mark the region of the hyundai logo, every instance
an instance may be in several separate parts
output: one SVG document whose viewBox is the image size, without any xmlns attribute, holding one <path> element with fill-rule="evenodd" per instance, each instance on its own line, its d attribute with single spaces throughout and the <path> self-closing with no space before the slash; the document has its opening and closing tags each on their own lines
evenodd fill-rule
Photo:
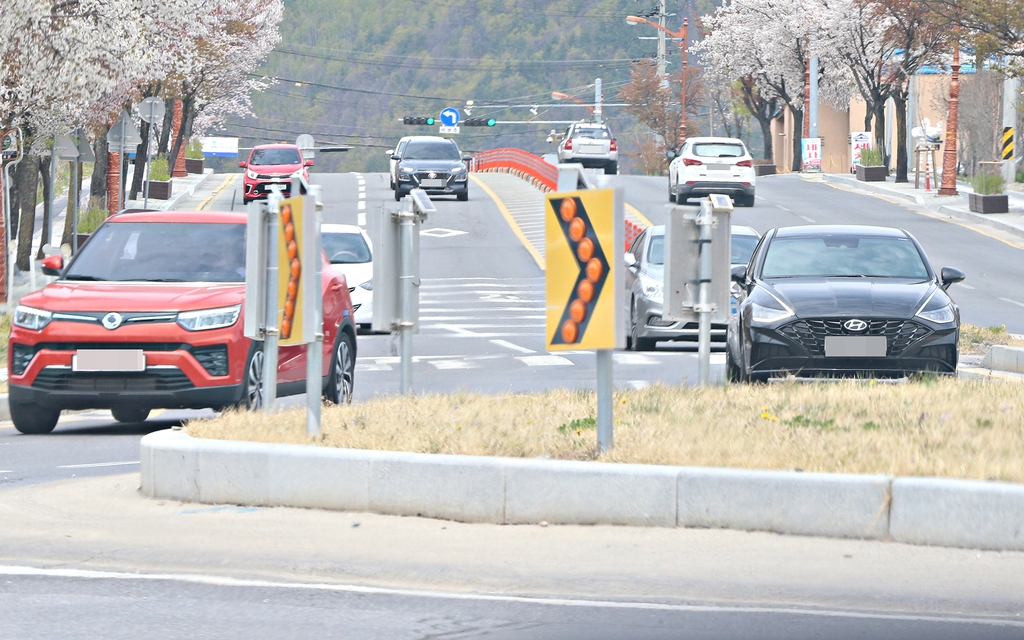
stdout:
<svg viewBox="0 0 1024 640">
<path fill-rule="evenodd" d="M 107 314 L 102 318 L 101 322 L 104 327 L 109 330 L 113 330 L 119 327 L 123 321 L 123 317 L 118 313 L 112 312 Z"/>
<path fill-rule="evenodd" d="M 848 331 L 856 333 L 862 332 L 868 328 L 868 323 L 860 319 L 853 319 L 846 321 L 842 326 Z"/>
<path fill-rule="evenodd" d="M 428 178 L 433 179 L 437 178 L 438 173 L 432 171 L 428 173 Z"/>
</svg>

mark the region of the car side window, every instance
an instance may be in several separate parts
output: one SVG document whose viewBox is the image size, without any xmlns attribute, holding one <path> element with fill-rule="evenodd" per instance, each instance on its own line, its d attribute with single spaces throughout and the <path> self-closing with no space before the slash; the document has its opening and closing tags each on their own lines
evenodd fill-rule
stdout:
<svg viewBox="0 0 1024 640">
<path fill-rule="evenodd" d="M 396 155 L 401 156 L 408 141 L 401 141 L 396 149 Z"/>
<path fill-rule="evenodd" d="M 639 262 L 643 254 L 642 247 L 645 240 L 648 234 L 644 231 L 634 239 L 629 251 L 634 257 Z"/>
<path fill-rule="evenodd" d="M 765 233 L 761 238 L 755 247 L 751 255 L 750 260 L 747 266 L 747 276 L 748 280 L 753 278 L 755 266 L 760 260 L 762 250 L 765 246 L 765 242 L 769 234 Z"/>
</svg>

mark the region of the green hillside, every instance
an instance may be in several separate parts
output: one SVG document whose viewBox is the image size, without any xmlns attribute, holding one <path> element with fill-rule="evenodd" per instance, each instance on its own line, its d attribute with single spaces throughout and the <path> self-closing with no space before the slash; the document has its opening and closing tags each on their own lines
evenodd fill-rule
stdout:
<svg viewBox="0 0 1024 640">
<path fill-rule="evenodd" d="M 436 133 L 436 128 L 403 126 L 399 120 L 405 115 L 436 116 L 445 106 L 463 107 L 468 99 L 476 102 L 472 115 L 525 122 L 488 128 L 463 128 L 457 140 L 465 152 L 511 145 L 540 153 L 553 149 L 544 139 L 557 124 L 528 124 L 524 121 L 567 120 L 589 117 L 584 108 L 550 108 L 552 91 L 564 92 L 592 102 L 594 77 L 602 77 L 606 102 L 617 102 L 617 87 L 628 81 L 631 60 L 655 56 L 656 40 L 638 40 L 638 36 L 655 36 L 653 27 L 627 25 L 626 15 L 644 14 L 657 7 L 654 0 L 383 0 L 286 0 L 281 42 L 261 72 L 281 80 L 253 99 L 257 118 L 229 120 L 225 133 L 243 136 L 242 147 L 264 142 L 294 140 L 298 133 L 310 132 L 319 143 L 351 144 L 355 147 L 350 153 L 320 156 L 319 167 L 326 170 L 387 170 L 386 152 L 401 135 Z M 621 108 L 611 108 L 605 115 L 626 151 L 639 128 Z M 678 62 L 678 54 L 670 57 L 672 71 Z M 540 105 L 535 116 L 529 110 L 530 105 Z M 669 18 L 672 27 L 680 17 Z"/>
</svg>

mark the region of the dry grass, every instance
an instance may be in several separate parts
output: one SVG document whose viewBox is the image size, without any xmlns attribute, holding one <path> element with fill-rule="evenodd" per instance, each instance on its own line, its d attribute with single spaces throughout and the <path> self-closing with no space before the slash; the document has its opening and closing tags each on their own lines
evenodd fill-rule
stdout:
<svg viewBox="0 0 1024 640">
<path fill-rule="evenodd" d="M 994 345 L 1003 345 L 1024 347 L 1024 341 L 1015 339 L 1006 330 L 1005 325 L 986 328 L 964 323 L 961 327 L 960 342 L 959 341 L 961 355 L 982 355 L 987 353 L 989 348 Z"/>
<path fill-rule="evenodd" d="M 896 385 L 855 381 L 808 384 L 789 383 L 696 389 L 659 387 L 616 393 L 615 449 L 597 458 L 603 461 L 905 475 L 924 475 L 1024 481 L 1024 385 L 994 381 L 929 379 Z M 271 414 L 227 413 L 216 419 L 189 422 L 188 431 L 198 437 L 419 452 L 595 460 L 594 394 L 561 390 L 542 394 L 485 396 L 468 393 L 380 398 L 347 407 L 324 408 L 322 436 L 312 439 L 306 436 L 303 409 Z"/>
</svg>

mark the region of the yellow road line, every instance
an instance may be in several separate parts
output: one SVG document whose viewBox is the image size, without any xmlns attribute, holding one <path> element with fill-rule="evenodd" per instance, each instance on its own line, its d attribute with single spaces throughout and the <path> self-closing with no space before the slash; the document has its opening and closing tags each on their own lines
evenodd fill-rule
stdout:
<svg viewBox="0 0 1024 640">
<path fill-rule="evenodd" d="M 523 232 L 508 209 L 495 192 L 475 176 L 470 173 L 470 178 L 486 193 L 490 196 L 516 236 L 531 255 L 540 269 L 545 271 L 545 260 L 533 244 L 528 240 Z"/>
<path fill-rule="evenodd" d="M 215 198 L 227 187 L 229 183 L 234 181 L 242 174 L 229 174 L 224 180 L 197 208 L 197 210 L 205 210 L 209 203 Z"/>
<path fill-rule="evenodd" d="M 628 203 L 625 203 L 625 208 L 637 218 L 641 222 L 643 226 L 647 227 L 652 226 L 651 221 L 647 218 L 637 209 L 632 205 Z"/>
<path fill-rule="evenodd" d="M 904 208 L 919 215 L 965 228 L 1019 250 L 1024 250 L 1021 245 L 987 232 L 972 225 L 947 217 L 943 214 L 938 214 L 922 208 L 922 205 L 918 205 L 902 200 L 891 199 L 886 195 L 828 182 L 824 182 L 824 184 L 843 191 L 867 195 L 883 200 Z"/>
</svg>

